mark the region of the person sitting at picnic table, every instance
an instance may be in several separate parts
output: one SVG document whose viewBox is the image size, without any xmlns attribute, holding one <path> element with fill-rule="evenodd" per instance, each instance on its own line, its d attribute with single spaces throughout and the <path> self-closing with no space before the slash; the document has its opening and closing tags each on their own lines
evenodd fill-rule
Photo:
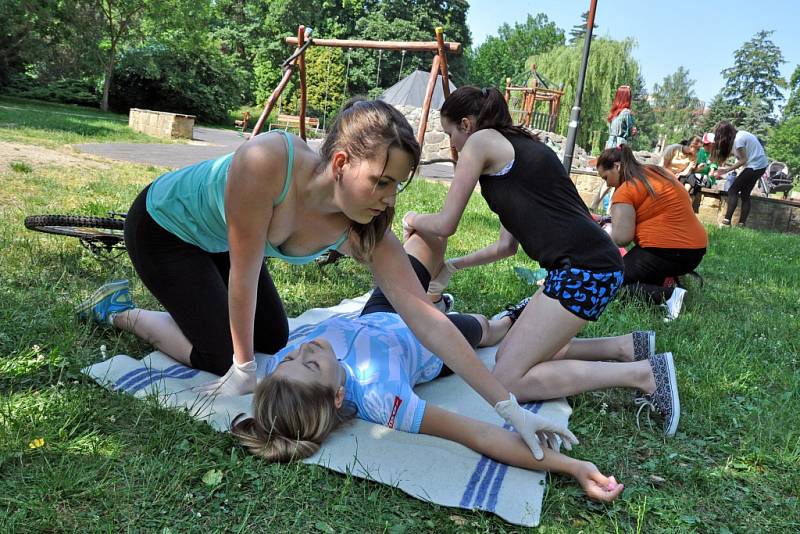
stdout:
<svg viewBox="0 0 800 534">
<path fill-rule="evenodd" d="M 669 145 L 664 149 L 660 166 L 673 173 L 684 186 L 688 192 L 694 187 L 694 182 L 693 175 L 697 166 L 696 160 L 698 150 L 701 146 L 701 138 L 695 135 L 689 139 L 676 144 Z"/>
<path fill-rule="evenodd" d="M 663 282 L 666 277 L 677 277 L 693 271 L 701 263 L 709 241 L 705 229 L 693 212 L 688 194 L 673 174 L 656 165 L 645 165 L 638 162 L 629 148 L 624 145 L 616 148 L 605 149 L 597 159 L 597 171 L 606 183 L 616 188 L 611 212 L 612 224 L 611 238 L 620 246 L 625 246 L 633 241 L 636 245 L 624 255 L 624 285 L 632 293 L 653 303 L 666 306 L 668 321 L 678 318 L 687 291 L 679 287 L 664 287 Z"/>
</svg>

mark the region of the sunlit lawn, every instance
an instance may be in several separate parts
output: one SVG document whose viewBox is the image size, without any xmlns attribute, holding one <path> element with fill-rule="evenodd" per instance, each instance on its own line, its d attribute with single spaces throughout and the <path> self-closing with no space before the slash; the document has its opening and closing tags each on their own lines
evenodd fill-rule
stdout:
<svg viewBox="0 0 800 534">
<path fill-rule="evenodd" d="M 141 187 L 158 175 L 160 168 L 118 163 L 106 169 L 62 167 L 29 163 L 27 168 L 0 168 L 0 400 L 0 532 L 74 531 L 262 531 L 327 532 L 516 531 L 495 516 L 423 504 L 398 490 L 305 465 L 269 465 L 245 454 L 227 434 L 220 434 L 182 414 L 102 389 L 79 373 L 80 368 L 101 358 L 101 344 L 112 354 L 145 355 L 151 348 L 129 336 L 76 323 L 72 307 L 102 282 L 120 276 L 133 280 L 135 301 L 144 307 L 157 305 L 137 281 L 127 258 L 101 263 L 76 243 L 63 238 L 33 234 L 21 226 L 25 214 L 70 212 L 102 214 L 107 210 L 125 211 Z M 798 398 L 800 338 L 800 236 L 710 228 L 710 251 L 699 270 L 705 278 L 704 288 L 690 282 L 684 313 L 674 323 L 664 324 L 660 311 L 617 301 L 583 336 L 617 334 L 645 327 L 657 330 L 659 351 L 671 350 L 677 359 L 683 411 L 679 433 L 665 442 L 655 421 L 637 429 L 630 391 L 614 391 L 574 397 L 571 426 L 582 442 L 575 452 L 626 484 L 624 498 L 608 507 L 588 502 L 570 479 L 550 477 L 544 504 L 542 532 L 687 531 L 710 532 L 796 532 L 800 527 L 800 402 Z M 314 265 L 299 268 L 272 261 L 269 266 L 291 315 L 313 306 L 327 306 L 370 288 L 368 272 L 349 260 L 321 269 Z M 536 266 L 521 255 L 497 264 L 457 275 L 451 285 L 460 309 L 490 314 L 532 291 L 512 273 L 514 265 Z M 480 198 L 473 198 L 449 252 L 459 255 L 493 241 L 499 224 Z M 12 118 L 0 107 L 0 140 L 39 142 L 54 135 L 62 145 L 83 137 L 70 124 L 95 124 L 95 119 L 55 120 L 53 134 L 41 124 L 16 135 Z M 441 205 L 445 188 L 419 180 L 403 195 L 397 212 L 434 210 Z M 103 118 L 104 130 L 88 134 L 95 140 L 135 140 L 124 124 Z M 223 472 L 222 483 L 210 487 L 201 480 L 211 468 Z M 44 440 L 40 448 L 28 446 L 36 438 Z"/>
</svg>

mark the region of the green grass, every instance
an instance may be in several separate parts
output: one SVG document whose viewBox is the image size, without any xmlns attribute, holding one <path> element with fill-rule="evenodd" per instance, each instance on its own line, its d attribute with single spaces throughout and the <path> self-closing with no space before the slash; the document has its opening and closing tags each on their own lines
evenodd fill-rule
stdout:
<svg viewBox="0 0 800 534">
<path fill-rule="evenodd" d="M 45 102 L 0 95 L 0 140 L 21 143 L 26 143 L 54 147 L 70 144 L 101 142 L 151 143 L 164 143 L 170 141 L 135 132 L 128 127 L 128 116 L 124 115 L 101 111 L 95 108 Z"/>
<path fill-rule="evenodd" d="M 0 532 L 76 531 L 269 532 L 402 532 L 443 531 L 508 532 L 518 530 L 492 515 L 433 506 L 411 498 L 398 490 L 304 465 L 270 465 L 245 454 L 228 434 L 220 434 L 185 415 L 102 389 L 79 373 L 83 366 L 101 360 L 100 345 L 106 345 L 108 353 L 142 356 L 152 348 L 128 335 L 76 323 L 72 307 L 103 281 L 126 276 L 135 282 L 134 298 L 141 306 L 157 306 L 138 281 L 127 258 L 102 263 L 69 239 L 31 233 L 21 226 L 25 214 L 69 212 L 101 214 L 108 210 L 125 211 L 138 191 L 161 171 L 152 167 L 121 163 L 109 169 L 34 166 L 29 173 L 0 168 L 0 432 Z M 637 429 L 629 391 L 603 392 L 576 396 L 571 426 L 582 442 L 575 452 L 627 485 L 623 498 L 609 507 L 588 502 L 574 482 L 562 476 L 549 477 L 541 532 L 796 532 L 800 527 L 800 400 L 797 393 L 800 382 L 800 236 L 710 228 L 710 251 L 700 268 L 706 287 L 691 286 L 681 318 L 667 325 L 658 311 L 634 303 L 614 302 L 599 322 L 586 328 L 585 336 L 625 333 L 638 328 L 655 328 L 659 350 L 671 350 L 677 358 L 683 409 L 680 429 L 675 439 L 664 441 L 656 424 Z M 322 270 L 313 265 L 299 268 L 271 260 L 270 268 L 291 315 L 361 293 L 371 287 L 368 272 L 348 259 Z M 492 313 L 530 291 L 512 272 L 515 265 L 536 266 L 521 256 L 455 276 L 452 285 L 460 309 Z M 480 198 L 473 198 L 449 254 L 462 254 L 493 241 L 499 224 Z M 434 210 L 446 194 L 441 186 L 418 180 L 401 197 L 397 212 Z M 214 469 L 223 475 L 219 484 L 205 484 L 202 477 Z M 28 444 L 40 437 L 45 445 L 34 449 Z"/>
</svg>

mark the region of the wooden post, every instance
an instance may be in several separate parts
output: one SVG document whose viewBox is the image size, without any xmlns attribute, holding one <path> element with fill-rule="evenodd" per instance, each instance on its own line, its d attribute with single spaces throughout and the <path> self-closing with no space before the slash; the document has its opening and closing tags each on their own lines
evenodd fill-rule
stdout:
<svg viewBox="0 0 800 534">
<path fill-rule="evenodd" d="M 418 141 L 421 148 L 424 144 L 424 140 L 433 92 L 435 88 L 436 78 L 440 71 L 440 58 L 438 54 L 433 57 L 432 66 L 427 84 L 425 97 L 422 110 L 418 132 Z"/>
<path fill-rule="evenodd" d="M 438 41 L 430 42 L 380 41 L 358 40 L 326 39 L 318 39 L 314 38 L 314 46 L 325 46 L 343 48 L 378 49 L 402 51 L 403 50 L 417 52 L 438 52 L 439 48 Z M 445 42 L 444 46 L 447 52 L 458 54 L 462 54 L 462 47 L 460 43 L 456 42 Z M 284 42 L 288 44 L 297 44 L 299 39 L 292 37 L 285 37 Z"/>
<path fill-rule="evenodd" d="M 276 88 L 270 96 L 261 115 L 252 130 L 250 140 L 259 134 L 263 125 L 286 86 L 293 73 L 293 64 L 288 66 Z"/>
<path fill-rule="evenodd" d="M 306 121 L 305 117 L 306 113 L 306 93 L 305 58 L 304 56 L 305 52 L 300 54 L 297 62 L 299 67 L 300 87 L 300 106 L 298 115 L 300 123 L 299 126 L 299 133 L 301 138 L 305 141 L 306 139 Z M 298 28 L 298 47 L 300 47 L 304 44 L 305 38 L 305 26 L 301 24 Z"/>
<path fill-rule="evenodd" d="M 438 47 L 438 55 L 441 63 L 440 67 L 442 79 L 442 83 L 443 95 L 445 99 L 450 96 L 449 80 L 447 62 L 443 34 L 443 29 L 441 26 L 435 28 L 436 39 Z M 455 148 L 451 145 L 450 151 L 451 157 L 454 161 L 458 161 L 458 153 Z M 426 124 L 427 122 L 427 116 L 426 118 Z"/>
<path fill-rule="evenodd" d="M 529 101 L 526 107 L 525 116 L 525 123 L 526 127 L 530 127 L 531 120 L 535 103 L 538 84 L 538 81 L 534 76 L 533 83 L 529 97 Z"/>
</svg>

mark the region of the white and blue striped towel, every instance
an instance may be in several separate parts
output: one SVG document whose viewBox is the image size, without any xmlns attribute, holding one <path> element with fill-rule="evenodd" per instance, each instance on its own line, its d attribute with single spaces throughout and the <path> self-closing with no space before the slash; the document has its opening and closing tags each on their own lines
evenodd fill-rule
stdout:
<svg viewBox="0 0 800 534">
<path fill-rule="evenodd" d="M 413 497 L 440 505 L 493 512 L 510 523 L 534 527 L 539 524 L 545 485 L 544 473 L 511 467 L 494 461 L 459 444 L 431 436 L 405 433 L 360 420 L 355 420 L 332 434 L 317 454 L 306 460 L 339 472 L 373 480 L 401 489 Z M 189 368 L 157 351 L 140 360 L 121 354 L 88 367 L 82 371 L 107 388 L 128 393 L 137 397 L 154 396 L 165 406 L 182 408 L 220 431 L 227 431 L 231 420 L 239 413 L 249 412 L 252 395 L 211 399 L 191 392 L 188 388 L 213 380 L 215 375 Z M 457 376 L 449 376 L 414 388 L 422 399 L 452 411 L 499 425 L 503 423 L 491 407 Z M 317 323 L 335 314 L 356 312 L 363 306 L 365 295 L 357 299 L 347 300 L 332 308 L 310 310 L 289 322 L 292 330 L 302 325 Z M 571 410 L 564 400 L 527 404 L 528 409 L 563 424 L 567 423 Z M 488 365 L 494 362 L 495 347 L 478 350 L 480 358 Z"/>
</svg>

